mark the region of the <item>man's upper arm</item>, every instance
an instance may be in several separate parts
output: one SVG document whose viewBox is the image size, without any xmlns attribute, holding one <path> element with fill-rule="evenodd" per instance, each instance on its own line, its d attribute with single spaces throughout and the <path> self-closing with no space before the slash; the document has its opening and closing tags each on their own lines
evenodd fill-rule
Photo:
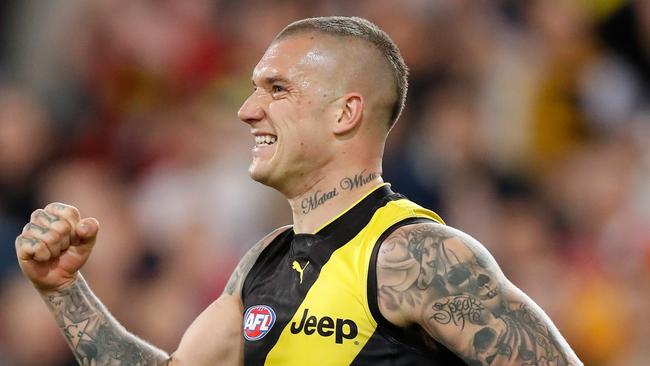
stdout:
<svg viewBox="0 0 650 366">
<path fill-rule="evenodd" d="M 415 323 L 420 325 L 428 335 L 457 354 L 470 365 L 578 365 L 582 364 L 543 311 L 531 300 L 507 280 L 492 257 L 482 245 L 464 233 L 446 226 L 434 223 L 426 223 L 405 226 L 392 233 L 381 245 L 377 262 L 378 300 L 381 313 L 390 321 L 396 325 L 405 327 Z"/>
<path fill-rule="evenodd" d="M 263 250 L 280 234 L 290 228 L 286 226 L 274 231 L 254 245 L 242 258 L 232 274 L 221 296 L 216 300 L 197 317 L 185 333 L 177 350 L 172 356 L 170 365 L 243 365 L 242 320 L 242 304 L 241 291 L 244 279 Z"/>
</svg>

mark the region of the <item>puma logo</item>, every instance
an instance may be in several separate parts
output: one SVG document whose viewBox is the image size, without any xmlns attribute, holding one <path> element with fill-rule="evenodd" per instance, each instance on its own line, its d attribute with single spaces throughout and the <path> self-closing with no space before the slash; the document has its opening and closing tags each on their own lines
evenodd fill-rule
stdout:
<svg viewBox="0 0 650 366">
<path fill-rule="evenodd" d="M 309 264 L 310 262 L 308 261 L 305 265 L 305 266 L 301 268 L 298 262 L 299 261 L 293 261 L 292 268 L 298 272 L 300 276 L 300 284 L 302 284 L 303 278 L 303 273 L 306 268 Z"/>
</svg>

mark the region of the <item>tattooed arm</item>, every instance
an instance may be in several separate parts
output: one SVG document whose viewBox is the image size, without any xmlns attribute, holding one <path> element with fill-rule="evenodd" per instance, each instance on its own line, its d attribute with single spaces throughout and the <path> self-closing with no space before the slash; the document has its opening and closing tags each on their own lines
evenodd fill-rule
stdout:
<svg viewBox="0 0 650 366">
<path fill-rule="evenodd" d="M 169 357 L 166 353 L 151 346 L 126 331 L 106 310 L 91 292 L 78 271 L 85 264 L 94 246 L 99 228 L 99 223 L 93 218 L 81 218 L 79 211 L 75 207 L 59 203 L 51 203 L 43 209 L 36 210 L 31 216 L 30 220 L 16 240 L 16 249 L 19 264 L 23 272 L 39 292 L 53 313 L 72 351 L 81 365 L 154 365 L 166 363 Z"/>
<path fill-rule="evenodd" d="M 93 218 L 81 219 L 79 211 L 75 207 L 59 203 L 54 203 L 33 212 L 30 221 L 16 239 L 16 248 L 19 264 L 23 272 L 39 292 L 54 315 L 70 348 L 81 365 L 99 366 L 104 365 L 240 365 L 242 361 L 241 319 L 242 315 L 241 288 L 242 281 L 264 247 L 286 228 L 280 228 L 263 239 L 246 254 L 234 272 L 223 294 L 195 320 L 184 336 L 176 353 L 172 356 L 152 346 L 130 333 L 119 324 L 92 293 L 79 272 L 91 253 L 99 228 L 99 223 Z"/>
<path fill-rule="evenodd" d="M 200 315 L 187 330 L 176 352 L 171 356 L 131 334 L 116 321 L 93 294 L 81 276 L 72 286 L 63 290 L 50 293 L 40 293 L 54 314 L 68 344 L 81 365 L 240 365 L 242 361 L 241 328 L 242 320 L 241 289 L 243 280 L 261 252 L 275 236 L 286 228 L 281 228 L 263 239 L 250 249 L 237 266 L 226 286 L 223 294 Z"/>
<path fill-rule="evenodd" d="M 480 243 L 460 231 L 436 223 L 426 223 L 405 226 L 395 231 L 382 243 L 377 262 L 378 300 L 381 314 L 394 324 L 403 327 L 417 324 L 424 330 L 425 338 L 431 338 L 450 349 L 470 365 L 562 366 L 566 365 L 577 366 L 582 364 L 545 313 L 529 298 L 506 279 L 492 257 Z"/>
<path fill-rule="evenodd" d="M 158 365 L 167 364 L 169 360 L 169 355 L 131 334 L 118 323 L 92 293 L 80 274 L 78 278 L 71 286 L 61 290 L 52 292 L 41 292 L 42 297 L 54 315 L 57 322 L 64 335 L 65 339 L 80 365 Z"/>
</svg>

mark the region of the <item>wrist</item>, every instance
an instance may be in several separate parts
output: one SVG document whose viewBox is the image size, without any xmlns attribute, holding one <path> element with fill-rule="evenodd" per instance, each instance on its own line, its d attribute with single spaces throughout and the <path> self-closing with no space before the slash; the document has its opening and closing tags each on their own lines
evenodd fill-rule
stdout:
<svg viewBox="0 0 650 366">
<path fill-rule="evenodd" d="M 35 288 L 41 295 L 45 296 L 54 294 L 58 294 L 67 290 L 77 285 L 81 281 L 84 279 L 78 271 L 77 273 L 73 274 L 70 278 L 64 281 L 57 285 L 44 287 L 34 283 L 33 284 Z"/>
</svg>

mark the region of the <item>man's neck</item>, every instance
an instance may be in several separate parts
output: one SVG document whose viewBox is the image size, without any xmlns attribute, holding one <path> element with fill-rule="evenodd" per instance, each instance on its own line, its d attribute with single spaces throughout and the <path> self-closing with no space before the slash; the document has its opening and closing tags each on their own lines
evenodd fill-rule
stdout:
<svg viewBox="0 0 650 366">
<path fill-rule="evenodd" d="M 301 194 L 289 199 L 293 215 L 294 233 L 312 233 L 347 209 L 365 195 L 384 182 L 378 170 L 364 169 L 338 174 L 329 174 L 318 181 Z"/>
</svg>

